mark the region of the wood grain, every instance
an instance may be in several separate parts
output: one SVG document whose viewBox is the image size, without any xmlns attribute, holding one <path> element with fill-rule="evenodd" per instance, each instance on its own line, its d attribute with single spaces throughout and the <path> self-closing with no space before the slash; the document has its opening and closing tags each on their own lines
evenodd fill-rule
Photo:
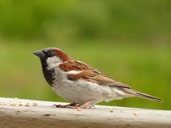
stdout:
<svg viewBox="0 0 171 128">
<path fill-rule="evenodd" d="M 0 98 L 0 128 L 162 128 L 171 128 L 171 111 L 157 110 L 146 109 L 130 108 L 123 107 L 107 106 L 101 106 L 97 105 L 95 109 L 81 110 L 61 108 L 55 108 L 51 106 L 54 104 L 63 104 L 65 103 L 51 102 L 43 101 L 27 100 L 12 98 Z"/>
</svg>

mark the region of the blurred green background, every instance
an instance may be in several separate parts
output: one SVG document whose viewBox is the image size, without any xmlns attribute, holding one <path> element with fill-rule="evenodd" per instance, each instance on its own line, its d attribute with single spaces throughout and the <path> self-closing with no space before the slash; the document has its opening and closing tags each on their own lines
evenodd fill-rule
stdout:
<svg viewBox="0 0 171 128">
<path fill-rule="evenodd" d="M 128 98 L 118 101 L 113 101 L 108 103 L 104 102 L 100 104 L 110 105 L 160 109 L 171 109 L 171 1 L 169 0 L 111 0 L 98 0 L 100 1 L 92 0 L 74 0 L 70 1 L 60 0 L 56 1 L 52 0 L 47 1 L 43 0 L 25 1 L 27 0 L 0 0 L 0 53 L 1 57 L 0 62 L 0 97 L 14 97 L 39 100 L 60 101 L 65 101 L 53 93 L 44 79 L 41 70 L 40 60 L 32 54 L 33 51 L 48 47 L 57 47 L 63 50 L 70 55 L 71 58 L 85 62 L 94 67 L 118 80 L 131 86 L 135 89 L 161 98 L 165 101 L 160 103 L 138 98 Z"/>
</svg>

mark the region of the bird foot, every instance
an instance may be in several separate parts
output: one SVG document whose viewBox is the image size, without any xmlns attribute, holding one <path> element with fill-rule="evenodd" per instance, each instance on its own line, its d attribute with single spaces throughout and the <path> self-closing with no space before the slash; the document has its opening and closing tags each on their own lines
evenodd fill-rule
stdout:
<svg viewBox="0 0 171 128">
<path fill-rule="evenodd" d="M 60 108 L 74 108 L 79 106 L 79 104 L 73 103 L 65 105 L 63 105 L 57 104 L 59 105 L 55 104 L 51 106 L 53 107 Z"/>
<path fill-rule="evenodd" d="M 76 108 L 87 109 L 91 109 L 96 107 L 93 105 L 89 106 L 91 105 L 83 105 L 85 104 L 81 105 L 78 107 Z"/>
<path fill-rule="evenodd" d="M 90 105 L 95 101 L 93 100 L 91 100 L 81 105 L 76 103 L 72 103 L 65 105 L 57 105 L 55 104 L 51 107 L 61 108 L 65 108 L 78 109 L 91 109 L 96 107 L 94 105 Z"/>
<path fill-rule="evenodd" d="M 96 100 L 91 100 L 79 106 L 78 107 L 78 108 L 83 109 L 91 109 L 96 107 L 94 105 L 90 105 Z"/>
</svg>

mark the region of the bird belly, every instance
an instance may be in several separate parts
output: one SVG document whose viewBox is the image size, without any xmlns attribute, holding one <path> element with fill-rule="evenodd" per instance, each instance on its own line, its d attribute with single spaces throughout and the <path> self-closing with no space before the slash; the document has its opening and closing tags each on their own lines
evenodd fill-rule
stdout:
<svg viewBox="0 0 171 128">
<path fill-rule="evenodd" d="M 66 81 L 56 82 L 59 84 L 52 86 L 52 90 L 58 95 L 63 98 L 69 101 L 80 104 L 83 104 L 91 100 L 95 100 L 94 104 L 104 101 L 109 101 L 113 100 L 120 99 L 124 98 L 126 96 L 125 93 L 114 87 L 110 87 L 105 85 L 99 85 L 95 83 L 92 83 L 87 81 L 81 80 L 76 81 L 64 80 Z"/>
</svg>

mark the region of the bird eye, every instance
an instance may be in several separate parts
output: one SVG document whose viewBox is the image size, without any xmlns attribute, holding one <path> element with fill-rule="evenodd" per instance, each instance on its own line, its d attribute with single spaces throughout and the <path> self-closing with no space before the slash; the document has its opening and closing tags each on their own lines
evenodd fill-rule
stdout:
<svg viewBox="0 0 171 128">
<path fill-rule="evenodd" d="M 55 54 L 55 52 L 50 50 L 49 52 L 48 50 L 48 55 L 50 56 L 54 56 Z"/>
</svg>

